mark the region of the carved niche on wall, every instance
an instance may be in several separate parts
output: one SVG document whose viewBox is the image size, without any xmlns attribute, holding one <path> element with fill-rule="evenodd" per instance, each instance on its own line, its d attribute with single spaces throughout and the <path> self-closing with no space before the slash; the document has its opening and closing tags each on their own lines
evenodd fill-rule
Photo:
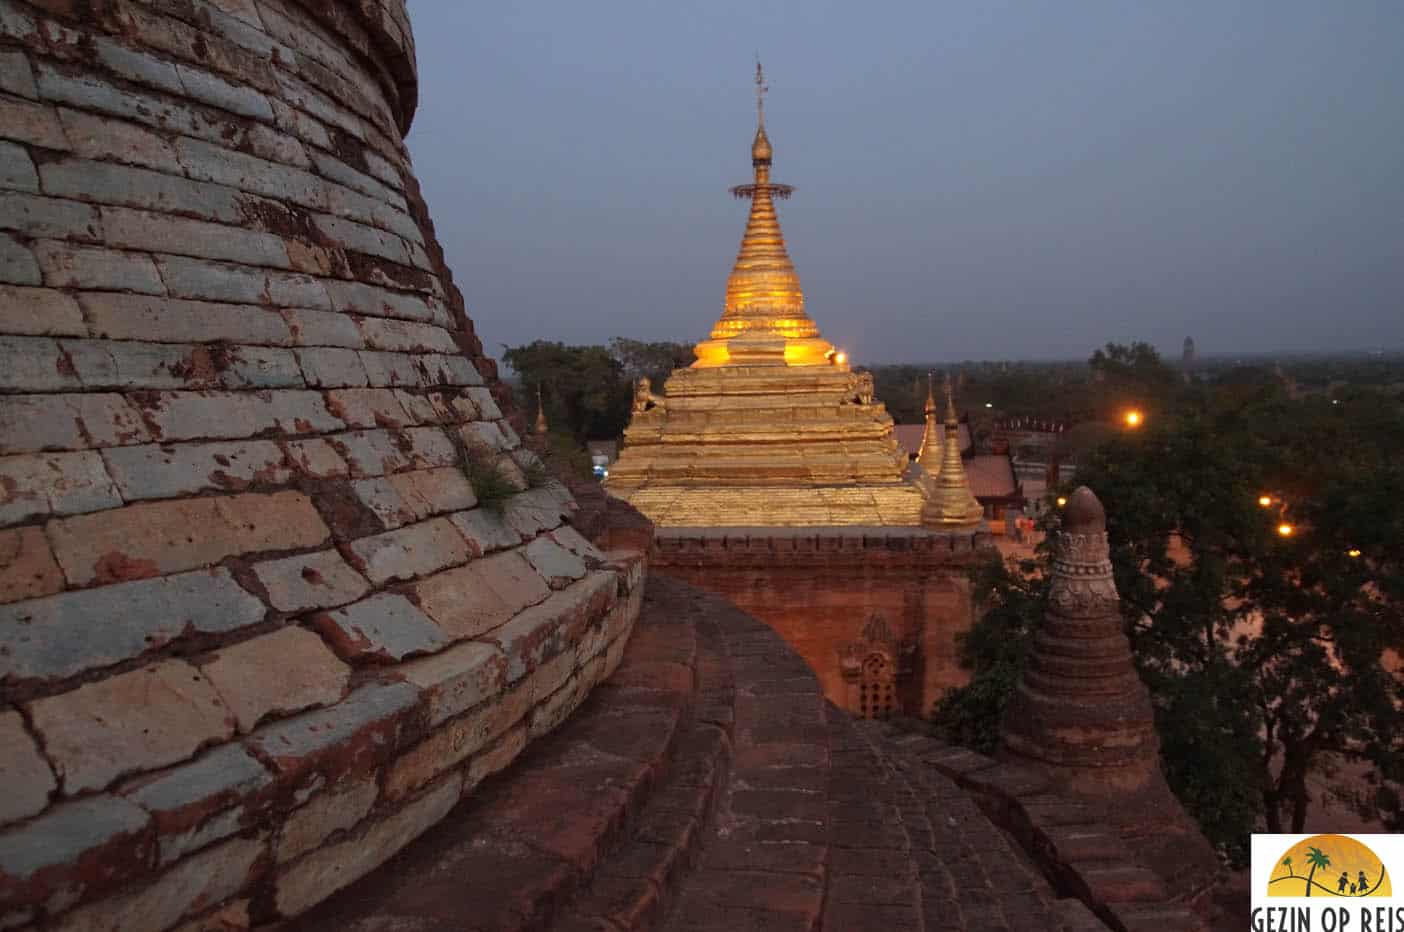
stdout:
<svg viewBox="0 0 1404 932">
<path fill-rule="evenodd" d="M 848 711 L 858 717 L 884 719 L 903 712 L 903 688 L 911 676 L 916 643 L 908 639 L 898 639 L 882 614 L 874 614 L 869 618 L 858 639 L 840 646 L 840 669 L 849 694 Z"/>
</svg>

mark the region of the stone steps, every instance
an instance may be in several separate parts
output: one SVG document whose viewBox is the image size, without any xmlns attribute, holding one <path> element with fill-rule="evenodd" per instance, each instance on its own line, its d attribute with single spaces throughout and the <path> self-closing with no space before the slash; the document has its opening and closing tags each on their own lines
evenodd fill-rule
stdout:
<svg viewBox="0 0 1404 932">
<path fill-rule="evenodd" d="M 703 837 L 714 822 L 721 793 L 726 786 L 730 767 L 734 690 L 731 674 L 714 624 L 702 622 L 695 627 L 698 642 L 696 703 L 691 719 L 681 729 L 665 776 L 650 794 L 627 838 L 598 866 L 589 885 L 579 891 L 553 927 L 558 930 L 621 929 L 652 929 L 658 926 L 688 874 L 694 869 Z"/>
</svg>

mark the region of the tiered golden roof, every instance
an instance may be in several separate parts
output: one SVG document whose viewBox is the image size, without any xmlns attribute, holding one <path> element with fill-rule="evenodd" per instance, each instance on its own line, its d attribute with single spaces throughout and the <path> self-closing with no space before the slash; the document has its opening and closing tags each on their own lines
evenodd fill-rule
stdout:
<svg viewBox="0 0 1404 932">
<path fill-rule="evenodd" d="M 751 199 L 751 208 L 738 255 L 727 283 L 723 313 L 710 333 L 710 339 L 697 345 L 697 367 L 739 364 L 829 365 L 834 347 L 820 338 L 818 328 L 805 311 L 803 292 L 776 216 L 774 200 L 788 198 L 794 188 L 770 181 L 773 149 L 765 130 L 763 112 L 764 78 L 758 63 L 756 76 L 758 123 L 752 146 L 753 183 L 732 188 L 733 196 Z"/>
<path fill-rule="evenodd" d="M 752 203 L 738 257 L 727 284 L 724 311 L 707 339 L 696 346 L 697 362 L 670 374 L 663 397 L 654 393 L 646 380 L 640 380 L 622 454 L 610 470 L 609 488 L 662 526 L 919 526 L 928 507 L 925 485 L 903 479 L 906 456 L 897 443 L 886 407 L 874 398 L 871 374 L 851 372 L 846 359 L 824 340 L 805 310 L 803 293 L 775 213 L 774 200 L 793 190 L 769 180 L 773 153 L 760 104 L 766 86 L 757 65 L 758 127 L 751 149 L 755 181 L 732 190 Z"/>
</svg>

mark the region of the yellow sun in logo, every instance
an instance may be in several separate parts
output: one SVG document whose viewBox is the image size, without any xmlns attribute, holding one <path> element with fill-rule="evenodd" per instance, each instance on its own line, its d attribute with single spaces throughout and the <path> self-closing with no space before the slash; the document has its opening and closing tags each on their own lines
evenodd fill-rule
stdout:
<svg viewBox="0 0 1404 932">
<path fill-rule="evenodd" d="M 1267 886 L 1267 895 L 1274 897 L 1389 897 L 1392 893 L 1390 880 L 1382 862 L 1369 847 L 1350 836 L 1327 834 L 1309 837 L 1293 845 L 1280 856 L 1273 868 Z"/>
</svg>

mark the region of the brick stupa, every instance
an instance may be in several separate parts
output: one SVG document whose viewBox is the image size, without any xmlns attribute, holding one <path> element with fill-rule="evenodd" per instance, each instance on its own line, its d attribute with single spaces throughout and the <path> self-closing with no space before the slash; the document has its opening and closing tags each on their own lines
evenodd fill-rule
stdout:
<svg viewBox="0 0 1404 932">
<path fill-rule="evenodd" d="M 618 664 L 641 599 L 640 566 L 605 558 L 563 520 L 576 509 L 562 485 L 534 481 L 536 457 L 520 445 L 492 359 L 486 359 L 439 249 L 403 143 L 417 100 L 414 45 L 403 0 L 34 3 L 0 0 L 0 925 L 3 929 L 239 929 L 285 922 L 374 869 L 555 726 Z"/>
<path fill-rule="evenodd" d="M 1171 792 L 1160 769 L 1159 746 L 1149 692 L 1139 678 L 1123 627 L 1120 601 L 1111 572 L 1104 508 L 1091 490 L 1082 486 L 1069 499 L 1057 541 L 1049 604 L 1020 683 L 1005 711 L 1001 732 L 1004 756 L 1032 764 L 1052 778 L 1060 790 L 1093 804 L 1145 856 L 1172 888 L 1192 896 L 1208 887 L 1217 871 L 1216 856 Z"/>
</svg>

